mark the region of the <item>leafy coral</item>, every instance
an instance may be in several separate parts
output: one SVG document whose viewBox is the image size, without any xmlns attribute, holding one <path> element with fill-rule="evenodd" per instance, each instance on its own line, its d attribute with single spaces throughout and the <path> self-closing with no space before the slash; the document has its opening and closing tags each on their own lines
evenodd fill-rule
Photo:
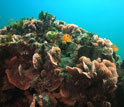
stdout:
<svg viewBox="0 0 124 107">
<path fill-rule="evenodd" d="M 107 107 L 112 105 L 114 107 L 112 100 L 114 99 L 107 97 L 116 91 L 117 87 L 117 94 L 119 89 L 118 87 L 123 86 L 123 76 L 119 78 L 119 82 L 117 83 L 118 76 L 117 71 L 123 71 L 123 62 L 119 65 L 118 61 L 118 57 L 111 47 L 111 41 L 101 38 L 97 35 L 93 33 L 88 32 L 74 24 L 67 24 L 62 21 L 55 21 L 55 17 L 50 14 L 42 12 L 39 15 L 39 19 L 35 19 L 31 18 L 27 19 L 23 18 L 23 19 L 12 24 L 0 30 L 0 71 L 0 77 L 1 82 L 0 89 L 1 90 L 0 97 L 6 96 L 8 94 L 3 92 L 4 90 L 13 91 L 17 90 L 22 93 L 23 97 L 19 97 L 21 102 L 21 98 L 26 98 L 25 103 L 29 106 L 33 107 L 38 106 L 44 107 L 67 106 L 86 107 L 90 107 L 91 105 L 95 107 Z M 14 95 L 7 99 L 0 100 L 0 104 L 7 106 L 12 99 Z M 18 102 L 8 105 L 11 107 L 18 105 Z M 120 89 L 123 90 L 123 88 Z"/>
</svg>

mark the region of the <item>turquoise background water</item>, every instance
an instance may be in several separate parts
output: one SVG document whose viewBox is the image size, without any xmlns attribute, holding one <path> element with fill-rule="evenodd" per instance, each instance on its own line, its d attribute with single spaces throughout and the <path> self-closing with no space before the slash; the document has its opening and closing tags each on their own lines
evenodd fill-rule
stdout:
<svg viewBox="0 0 124 107">
<path fill-rule="evenodd" d="M 8 24 L 8 22 L 10 19 L 14 19 L 14 21 L 21 19 L 23 17 L 27 17 L 25 18 L 32 16 L 36 18 L 37 18 L 41 10 L 46 11 L 56 16 L 57 18 L 57 20 L 62 20 L 70 24 L 75 24 L 90 32 L 97 33 L 100 37 L 110 39 L 119 49 L 120 50 L 116 53 L 119 54 L 121 57 L 121 59 L 124 59 L 124 47 L 123 49 L 124 43 L 124 0 L 0 0 L 0 28 Z"/>
</svg>

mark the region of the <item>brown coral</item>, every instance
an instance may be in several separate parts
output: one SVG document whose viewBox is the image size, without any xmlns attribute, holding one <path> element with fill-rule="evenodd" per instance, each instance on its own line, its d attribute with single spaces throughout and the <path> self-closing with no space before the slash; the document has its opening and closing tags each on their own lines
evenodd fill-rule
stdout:
<svg viewBox="0 0 124 107">
<path fill-rule="evenodd" d="M 75 30 L 76 32 L 76 30 L 78 26 L 73 24 L 66 24 L 68 25 L 64 25 L 61 27 L 62 31 L 62 32 L 67 33 L 73 33 Z"/>
<path fill-rule="evenodd" d="M 55 68 L 59 62 L 60 58 L 61 51 L 60 48 L 56 47 L 52 47 L 47 53 L 46 59 L 47 59 L 44 65 L 44 68 L 48 70 Z"/>
<path fill-rule="evenodd" d="M 7 27 L 2 28 L 4 29 L 0 29 L 0 33 L 1 35 L 5 35 L 7 31 Z"/>
<path fill-rule="evenodd" d="M 116 70 L 116 66 L 108 60 L 105 60 L 101 61 L 101 59 L 98 59 L 91 62 L 90 59 L 83 56 L 80 58 L 80 62 L 82 62 L 76 66 L 78 67 L 72 67 L 74 68 L 67 66 L 65 70 L 71 74 L 71 77 L 67 79 L 63 83 L 60 88 L 60 94 L 62 99 L 59 101 L 61 101 L 66 104 L 70 105 L 74 105 L 75 103 L 79 101 L 79 99 L 86 100 L 87 100 L 88 95 L 89 97 L 93 97 L 92 101 L 96 101 L 101 99 L 101 101 L 105 101 L 102 99 L 105 99 L 105 93 L 109 92 L 113 92 L 116 88 L 116 85 L 118 76 Z M 85 65 L 84 67 L 82 63 L 84 63 L 89 69 L 89 71 L 83 71 L 86 70 Z M 91 102 L 94 106 L 96 104 L 92 102 Z M 95 84 L 97 84 L 97 87 L 99 88 L 96 88 Z M 103 102 L 99 103 L 102 104 L 103 104 Z M 89 106 L 90 106 L 88 102 L 87 102 Z M 102 92 L 100 91 L 103 90 Z M 87 89 L 87 93 L 86 91 Z M 83 94 L 83 98 L 82 96 Z M 78 88 L 79 87 L 81 88 Z M 98 91 L 95 91 L 96 90 Z"/>
<path fill-rule="evenodd" d="M 24 28 L 26 28 L 28 32 L 32 32 L 38 30 L 36 29 L 42 30 L 42 27 L 41 27 L 43 24 L 43 22 L 39 20 L 31 20 L 33 21 L 28 21 L 24 23 Z"/>
<path fill-rule="evenodd" d="M 0 43 L 1 41 L 0 48 L 0 80 L 2 84 L 0 84 L 0 98 L 1 96 L 0 102 L 1 106 L 7 106 L 12 101 L 13 101 L 10 107 L 19 107 L 24 106 L 28 107 L 29 105 L 32 107 L 38 106 L 41 107 L 59 107 L 57 106 L 64 107 L 68 106 L 77 107 L 106 107 L 111 105 L 107 97 L 111 93 L 116 89 L 116 85 L 118 76 L 116 69 L 116 65 L 111 62 L 113 58 L 113 51 L 111 47 L 111 42 L 108 40 L 100 38 L 98 35 L 94 35 L 93 33 L 89 33 L 84 30 L 73 24 L 67 24 L 62 21 L 52 21 L 51 16 L 47 12 L 43 15 L 41 11 L 41 20 L 23 20 L 24 24 L 21 22 L 22 30 L 16 31 L 16 29 L 13 29 L 13 25 L 8 27 L 8 32 L 14 35 L 2 35 L 6 33 L 7 28 L 0 30 Z M 57 40 L 54 42 L 53 38 L 49 38 L 49 36 L 46 36 L 46 32 L 50 31 L 57 31 Z M 71 34 L 71 42 L 63 45 L 62 39 L 65 34 Z M 10 36 L 10 41 L 6 41 L 9 36 Z M 18 97 L 16 100 L 15 98 L 16 93 Z M 16 35 L 16 33 L 22 35 Z"/>
<path fill-rule="evenodd" d="M 31 79 L 35 77 L 36 75 L 37 74 L 33 72 L 35 72 L 33 69 L 33 67 L 31 67 L 27 70 L 23 70 L 23 68 L 19 68 L 19 64 L 20 60 L 15 57 L 16 58 L 11 58 L 9 61 L 10 64 L 8 64 L 8 69 L 5 70 L 7 71 L 5 71 L 7 75 L 9 82 L 15 86 L 23 90 L 25 90 L 29 88 L 30 87 L 30 83 Z"/>
<path fill-rule="evenodd" d="M 14 89 L 15 87 L 10 83 L 9 82 L 7 76 L 4 76 L 3 79 L 3 84 L 1 84 L 2 86 L 0 88 L 1 91 L 5 91 L 10 89 Z"/>
<path fill-rule="evenodd" d="M 103 39 L 99 37 L 97 36 L 99 35 L 93 35 L 92 42 L 93 45 L 97 44 L 99 46 L 103 46 L 110 47 L 112 45 L 111 41 L 104 38 L 105 39 Z"/>
<path fill-rule="evenodd" d="M 33 66 L 35 69 L 39 69 L 41 66 L 42 60 L 41 56 L 37 53 L 36 52 L 33 56 L 33 57 L 32 61 L 33 59 L 32 63 L 33 61 Z"/>
</svg>

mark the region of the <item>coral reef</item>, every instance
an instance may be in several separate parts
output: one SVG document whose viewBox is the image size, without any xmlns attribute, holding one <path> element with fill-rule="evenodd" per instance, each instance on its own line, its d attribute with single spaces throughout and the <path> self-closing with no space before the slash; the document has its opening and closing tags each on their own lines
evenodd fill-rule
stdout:
<svg viewBox="0 0 124 107">
<path fill-rule="evenodd" d="M 91 33 L 73 24 L 67 24 L 63 21 L 56 21 L 54 16 L 51 15 L 42 11 L 39 15 L 39 19 L 35 19 L 31 18 L 27 19 L 24 18 L 0 30 L 0 99 L 0 103 L 1 107 L 119 107 L 119 101 L 114 102 L 114 101 L 118 95 L 118 87 L 120 83 L 123 79 L 123 77 L 119 77 L 122 80 L 118 82 L 118 76 L 117 72 L 120 71 L 120 72 L 124 70 L 124 60 L 122 63 L 118 63 L 119 55 L 118 57 L 111 47 L 112 44 L 110 40 L 100 38 L 97 34 Z"/>
</svg>

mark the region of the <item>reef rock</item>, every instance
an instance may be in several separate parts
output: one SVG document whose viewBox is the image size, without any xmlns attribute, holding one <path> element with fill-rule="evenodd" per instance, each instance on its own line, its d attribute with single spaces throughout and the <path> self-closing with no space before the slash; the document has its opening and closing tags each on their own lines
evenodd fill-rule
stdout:
<svg viewBox="0 0 124 107">
<path fill-rule="evenodd" d="M 116 54 L 111 47 L 112 44 L 110 40 L 100 38 L 97 34 L 91 33 L 73 24 L 67 24 L 63 21 L 56 21 L 54 16 L 50 14 L 41 12 L 39 15 L 39 19 L 35 19 L 31 18 L 27 19 L 23 18 L 23 19 L 12 24 L 0 30 L 0 92 L 0 105 L 3 107 L 38 107 L 66 107 L 70 106 L 75 107 L 118 107 L 119 104 L 113 102 L 116 96 L 115 92 L 117 88 L 118 76 L 117 71 L 122 71 L 124 67 L 123 68 L 123 63 L 120 64 L 117 62 L 119 57 Z"/>
</svg>

